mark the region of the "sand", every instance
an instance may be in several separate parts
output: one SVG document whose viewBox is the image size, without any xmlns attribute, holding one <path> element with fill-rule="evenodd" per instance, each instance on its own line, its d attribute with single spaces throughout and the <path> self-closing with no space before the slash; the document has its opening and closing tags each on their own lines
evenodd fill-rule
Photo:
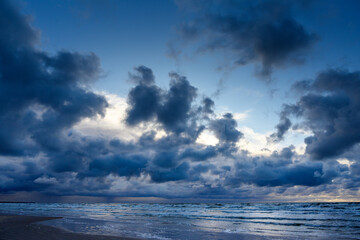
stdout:
<svg viewBox="0 0 360 240">
<path fill-rule="evenodd" d="M 76 233 L 71 232 L 60 229 L 54 227 L 37 224 L 38 222 L 50 220 L 59 218 L 53 217 L 46 217 L 24 216 L 0 216 L 0 240 L 134 240 L 134 238 L 128 238 L 111 236 L 95 235 Z"/>
</svg>

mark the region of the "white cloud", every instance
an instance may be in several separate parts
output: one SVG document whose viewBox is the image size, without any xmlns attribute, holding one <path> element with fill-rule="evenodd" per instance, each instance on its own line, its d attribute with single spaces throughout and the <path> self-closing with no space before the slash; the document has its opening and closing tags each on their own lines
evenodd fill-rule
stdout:
<svg viewBox="0 0 360 240">
<path fill-rule="evenodd" d="M 55 179 L 57 178 L 52 177 L 48 177 L 44 176 L 42 177 L 40 177 L 34 180 L 34 183 L 43 184 L 56 184 L 59 182 Z"/>
<path fill-rule="evenodd" d="M 216 116 L 217 119 L 222 118 L 223 115 L 227 113 L 231 113 L 232 114 L 234 119 L 239 122 L 248 119 L 250 117 L 250 113 L 252 110 L 253 109 L 249 109 L 242 112 L 235 112 L 228 109 L 230 108 L 222 106 L 221 109 L 220 113 Z"/>
<path fill-rule="evenodd" d="M 339 158 L 338 160 L 337 158 L 337 162 L 343 165 L 345 165 L 349 167 L 354 163 L 346 158 Z"/>
<path fill-rule="evenodd" d="M 270 155 L 272 151 L 277 150 L 276 146 L 274 145 L 269 146 L 267 145 L 267 141 L 266 137 L 270 134 L 263 134 L 255 132 L 254 130 L 248 127 L 243 126 L 238 129 L 244 134 L 244 137 L 239 140 L 238 145 L 241 150 L 245 150 L 249 151 L 251 155 L 266 155 L 264 156 Z"/>
<path fill-rule="evenodd" d="M 215 146 L 219 141 L 212 132 L 206 129 L 205 130 L 201 132 L 201 133 L 198 137 L 196 141 L 196 143 L 207 145 Z"/>
<path fill-rule="evenodd" d="M 267 138 L 272 132 L 263 133 L 259 133 L 248 127 L 244 126 L 238 128 L 245 136 L 239 140 L 238 145 L 241 150 L 247 150 L 252 155 L 259 155 L 268 156 L 274 151 L 279 151 L 283 148 L 292 145 L 295 147 L 295 151 L 299 154 L 304 154 L 306 145 L 303 141 L 304 135 L 297 132 L 289 131 L 285 140 L 279 143 L 274 144 L 270 144 L 267 142 Z"/>
<path fill-rule="evenodd" d="M 105 92 L 99 92 L 99 94 L 103 95 L 106 99 L 110 106 L 106 110 L 104 117 L 90 118 L 84 119 L 74 127 L 74 129 L 89 136 L 103 137 L 108 138 L 118 138 L 124 141 L 134 141 L 140 137 L 142 133 L 152 127 L 147 125 L 141 124 L 135 127 L 130 127 L 126 125 L 125 120 L 126 114 L 126 110 L 128 106 L 126 99 L 114 94 L 112 94 Z"/>
<path fill-rule="evenodd" d="M 232 115 L 233 113 L 233 118 L 238 121 L 243 121 L 249 118 L 249 114 L 252 110 L 250 109 L 248 110 L 247 110 L 243 112 L 233 112 Z"/>
</svg>

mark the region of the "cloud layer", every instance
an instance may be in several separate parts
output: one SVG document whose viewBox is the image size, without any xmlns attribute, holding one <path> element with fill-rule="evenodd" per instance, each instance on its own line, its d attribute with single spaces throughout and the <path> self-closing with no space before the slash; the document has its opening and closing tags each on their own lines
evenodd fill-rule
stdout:
<svg viewBox="0 0 360 240">
<path fill-rule="evenodd" d="M 83 53 L 63 51 L 52 54 L 42 51 L 38 45 L 40 34 L 32 25 L 28 17 L 21 15 L 19 10 L 8 1 L 0 1 L 0 123 L 2 127 L 0 131 L 0 194 L 17 194 L 22 192 L 39 193 L 49 196 L 144 197 L 267 200 L 275 196 L 297 196 L 300 190 L 308 194 L 318 192 L 339 196 L 338 189 L 345 189 L 349 195 L 357 193 L 360 168 L 356 158 L 359 137 L 359 73 L 340 70 L 323 71 L 314 81 L 297 83 L 294 88 L 303 92 L 297 104 L 286 104 L 281 114 L 281 120 L 275 133 L 269 137 L 269 141 L 280 141 L 292 125 L 291 118 L 296 117 L 302 120 L 295 127 L 312 131 L 312 136 L 305 139 L 307 155 L 297 154 L 293 145 L 273 152 L 266 156 L 255 156 L 246 150 L 239 148 L 239 142 L 247 137 L 239 129 L 233 115 L 229 113 L 216 115 L 216 105 L 213 99 L 205 96 L 200 98 L 200 90 L 193 86 L 187 78 L 175 72 L 169 72 L 169 86 L 165 89 L 158 86 L 152 70 L 145 66 L 137 66 L 129 76 L 133 85 L 124 101 L 126 108 L 122 113 L 124 122 L 117 122 L 124 125 L 123 132 L 133 130 L 136 136 L 128 139 L 122 138 L 120 130 L 118 134 L 94 134 L 78 126 L 87 121 L 99 121 L 109 113 L 110 106 L 106 94 L 93 91 L 90 86 L 101 74 L 100 59 L 93 53 Z M 218 9 L 215 1 L 207 4 L 205 15 L 183 30 L 187 37 L 197 38 L 199 34 L 205 32 L 218 41 L 205 45 L 205 50 L 220 48 L 235 50 L 237 63 L 259 62 L 262 66 L 261 74 L 268 75 L 274 66 L 278 66 L 295 57 L 297 53 L 313 44 L 315 37 L 291 16 L 292 6 L 286 2 L 276 1 L 270 7 L 270 2 L 245 2 L 241 3 L 225 2 Z M 204 131 L 218 140 L 215 144 L 202 144 L 197 141 Z M 334 158 L 341 155 L 350 163 L 344 164 Z M 251 16 L 245 15 L 248 9 L 253 10 Z M 325 158 L 328 161 L 311 161 Z"/>
</svg>

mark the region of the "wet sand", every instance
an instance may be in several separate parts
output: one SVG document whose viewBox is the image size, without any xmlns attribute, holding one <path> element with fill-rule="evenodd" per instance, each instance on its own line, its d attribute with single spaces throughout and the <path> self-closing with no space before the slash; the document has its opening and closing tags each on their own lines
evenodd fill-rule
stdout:
<svg viewBox="0 0 360 240">
<path fill-rule="evenodd" d="M 71 232 L 61 229 L 49 226 L 42 225 L 36 223 L 43 221 L 58 219 L 57 217 L 46 217 L 24 216 L 0 216 L 0 240 L 66 240 L 135 240 L 135 238 L 118 237 L 112 236 L 95 235 L 76 233 Z"/>
</svg>

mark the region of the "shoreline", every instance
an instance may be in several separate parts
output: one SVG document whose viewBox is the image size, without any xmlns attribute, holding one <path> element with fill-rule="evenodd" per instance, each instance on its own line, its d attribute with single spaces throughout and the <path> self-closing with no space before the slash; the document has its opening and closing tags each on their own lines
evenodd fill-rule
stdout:
<svg viewBox="0 0 360 240">
<path fill-rule="evenodd" d="M 140 238 L 116 236 L 79 233 L 69 231 L 65 229 L 42 224 L 40 222 L 59 219 L 63 218 L 61 217 L 27 216 L 25 215 L 0 215 L 0 240 L 21 240 L 25 239 L 30 240 L 135 240 L 148 239 L 146 238 Z M 267 239 L 288 240 L 293 239 L 292 237 L 280 236 L 265 236 L 248 233 L 236 233 L 233 239 L 242 240 L 269 240 Z M 306 239 L 315 239 L 310 237 Z M 226 235 L 230 233 L 223 233 Z M 300 237 L 299 239 L 304 239 Z"/>
<path fill-rule="evenodd" d="M 39 222 L 51 220 L 55 219 L 59 219 L 62 217 L 45 217 L 31 216 L 9 215 L 0 215 L 0 240 L 21 240 L 25 239 L 30 240 L 137 240 L 141 238 L 120 237 L 118 236 L 96 235 L 71 232 L 63 229 L 45 225 L 39 224 Z"/>
</svg>

